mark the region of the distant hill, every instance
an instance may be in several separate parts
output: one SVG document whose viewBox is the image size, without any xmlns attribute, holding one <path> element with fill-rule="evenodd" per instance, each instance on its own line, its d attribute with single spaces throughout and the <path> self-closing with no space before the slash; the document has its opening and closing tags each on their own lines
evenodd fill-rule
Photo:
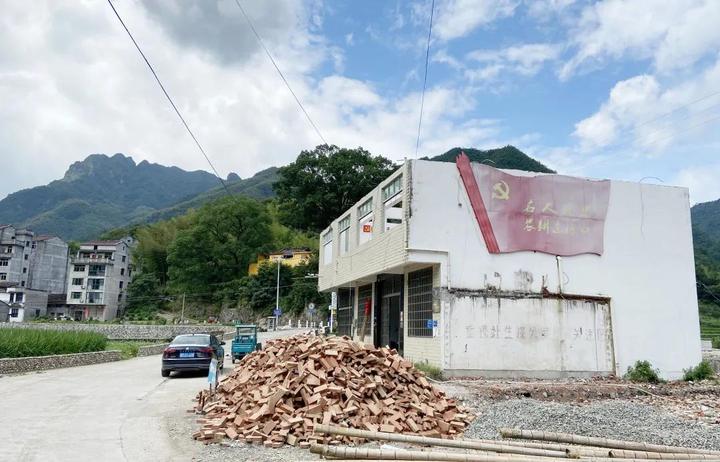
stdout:
<svg viewBox="0 0 720 462">
<path fill-rule="evenodd" d="M 428 160 L 447 162 L 455 162 L 456 158 L 462 151 L 469 157 L 471 161 L 483 163 L 498 168 L 524 170 L 525 171 L 548 173 L 557 173 L 513 146 L 506 146 L 501 148 L 486 150 L 480 150 L 472 148 L 461 148 L 457 147 L 450 150 L 443 154 L 430 158 Z"/>
<path fill-rule="evenodd" d="M 93 154 L 69 167 L 63 178 L 45 185 L 15 192 L 0 201 L 0 223 L 10 223 L 20 226 L 26 226 L 41 234 L 55 234 L 65 239 L 83 239 L 95 237 L 106 229 L 119 226 L 209 190 L 219 184 L 212 174 L 202 171 L 188 172 L 176 167 L 168 167 L 144 161 L 136 164 L 132 158 L 119 154 L 112 155 Z"/>
</svg>

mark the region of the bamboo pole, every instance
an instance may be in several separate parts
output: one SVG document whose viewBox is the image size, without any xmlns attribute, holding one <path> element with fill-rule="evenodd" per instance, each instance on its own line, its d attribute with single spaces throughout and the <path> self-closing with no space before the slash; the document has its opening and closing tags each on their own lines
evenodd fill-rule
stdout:
<svg viewBox="0 0 720 462">
<path fill-rule="evenodd" d="M 458 452 L 446 452 L 366 448 L 356 448 L 313 444 L 310 448 L 311 452 L 327 457 L 357 460 L 366 460 L 370 459 L 385 460 L 437 461 L 442 462 L 538 462 L 538 458 L 533 456 L 525 457 L 515 455 L 499 454 L 469 454 Z M 543 458 L 542 460 L 548 462 L 565 462 L 566 458 Z M 609 462 L 609 459 L 595 458 L 589 458 L 582 461 L 589 462 Z M 639 459 L 612 459 L 618 462 L 647 462 Z M 710 460 L 714 462 L 720 462 L 720 458 L 716 459 L 705 459 L 697 460 L 689 459 L 693 462 L 706 462 Z"/>
<path fill-rule="evenodd" d="M 685 454 L 708 454 L 717 455 L 720 460 L 720 451 L 714 451 L 698 449 L 654 444 L 585 436 L 562 433 L 539 431 L 504 428 L 499 430 L 503 437 L 508 438 L 525 439 L 547 441 L 562 443 L 595 446 L 616 449 L 662 453 Z"/>
<path fill-rule="evenodd" d="M 576 455 L 582 457 L 608 458 L 648 459 L 653 460 L 674 459 L 678 460 L 693 459 L 716 459 L 718 455 L 712 454 L 696 454 L 666 453 L 643 451 L 605 448 L 586 446 L 573 446 L 565 444 L 542 442 L 534 442 L 526 440 L 515 441 L 513 440 L 475 440 L 471 439 L 468 441 L 488 441 L 503 445 L 521 446 L 531 448 L 544 449 L 558 451 L 569 451 L 571 455 Z"/>
<path fill-rule="evenodd" d="M 564 458 L 572 457 L 568 451 L 560 450 L 556 451 L 518 446 L 504 445 L 496 443 L 490 443 L 482 441 L 462 440 L 455 440 L 421 436 L 395 433 L 371 431 L 327 425 L 317 424 L 314 427 L 315 432 L 326 434 L 330 434 L 361 438 L 372 440 L 380 440 L 416 444 L 422 444 L 436 446 L 471 449 L 499 453 L 517 454 L 530 456 Z"/>
</svg>

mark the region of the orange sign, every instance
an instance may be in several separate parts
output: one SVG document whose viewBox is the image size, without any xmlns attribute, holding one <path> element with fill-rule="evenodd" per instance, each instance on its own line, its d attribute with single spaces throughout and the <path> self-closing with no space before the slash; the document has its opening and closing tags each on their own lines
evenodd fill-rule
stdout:
<svg viewBox="0 0 720 462">
<path fill-rule="evenodd" d="M 372 224 L 364 224 L 362 227 L 362 231 L 365 233 L 371 233 L 372 231 Z"/>
</svg>

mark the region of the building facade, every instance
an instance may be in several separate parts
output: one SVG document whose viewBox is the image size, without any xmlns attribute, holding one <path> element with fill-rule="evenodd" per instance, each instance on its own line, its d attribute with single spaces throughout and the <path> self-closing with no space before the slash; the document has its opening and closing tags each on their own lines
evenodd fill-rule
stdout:
<svg viewBox="0 0 720 462">
<path fill-rule="evenodd" d="M 33 238 L 31 246 L 31 253 L 29 259 L 29 266 L 27 284 L 30 288 L 47 292 L 50 294 L 64 294 L 66 287 L 68 263 L 68 244 L 61 239 L 55 236 L 40 235 Z"/>
<path fill-rule="evenodd" d="M 34 234 L 30 231 L 26 229 L 19 229 L 11 225 L 5 225 L 0 227 L 0 283 L 13 283 L 20 287 L 24 287 L 28 286 L 30 259 Z"/>
<path fill-rule="evenodd" d="M 337 292 L 337 330 L 360 341 L 395 347 L 409 360 L 437 365 L 448 375 L 521 376 L 544 377 L 622 374 L 637 360 L 649 360 L 667 378 L 681 377 L 683 369 L 699 363 L 701 356 L 688 192 L 683 188 L 615 181 L 596 182 L 562 176 L 498 170 L 476 164 L 456 164 L 417 160 L 408 162 L 329 226 L 320 236 L 319 290 Z"/>
<path fill-rule="evenodd" d="M 47 291 L 36 290 L 25 287 L 11 286 L 13 287 L 6 287 L 4 292 L 0 292 L 0 301 L 7 305 L 8 309 L 8 322 L 23 322 L 46 315 L 48 296 Z"/>
<path fill-rule="evenodd" d="M 103 241 L 93 241 L 81 243 L 79 249 L 75 255 L 71 257 L 68 270 L 67 287 L 67 313 L 61 311 L 61 307 L 55 308 L 54 316 L 65 316 L 78 320 L 86 320 L 90 319 L 108 321 L 114 319 L 123 312 L 126 302 L 127 287 L 132 277 L 131 255 L 134 242 L 130 236 L 119 240 Z"/>
</svg>

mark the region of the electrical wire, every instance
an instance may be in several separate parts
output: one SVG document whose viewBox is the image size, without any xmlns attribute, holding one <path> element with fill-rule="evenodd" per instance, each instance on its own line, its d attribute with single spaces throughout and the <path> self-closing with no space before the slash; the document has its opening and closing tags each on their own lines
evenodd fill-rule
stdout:
<svg viewBox="0 0 720 462">
<path fill-rule="evenodd" d="M 421 97 L 420 112 L 418 126 L 416 143 L 415 158 L 418 156 L 422 121 L 424 109 L 424 101 L 426 89 L 429 63 L 429 56 L 434 12 L 435 0 L 432 0 L 431 4 L 431 8 L 429 26 L 427 41 L 423 85 Z"/>
<path fill-rule="evenodd" d="M 288 81 L 279 67 L 255 27 L 252 21 L 241 4 L 239 0 L 235 0 L 235 2 L 250 27 L 258 42 L 271 62 L 284 83 L 294 98 L 296 102 L 304 114 L 308 121 L 324 144 L 329 145 L 321 133 L 318 127 L 312 119 L 296 94 L 291 87 Z"/>
<path fill-rule="evenodd" d="M 159 86 L 178 117 L 209 165 L 227 194 L 231 196 L 226 184 L 217 171 L 206 152 L 180 112 L 173 100 L 165 88 L 155 70 L 142 50 L 113 4 L 111 0 L 107 0 L 109 5 L 117 18 L 150 70 Z"/>
</svg>

